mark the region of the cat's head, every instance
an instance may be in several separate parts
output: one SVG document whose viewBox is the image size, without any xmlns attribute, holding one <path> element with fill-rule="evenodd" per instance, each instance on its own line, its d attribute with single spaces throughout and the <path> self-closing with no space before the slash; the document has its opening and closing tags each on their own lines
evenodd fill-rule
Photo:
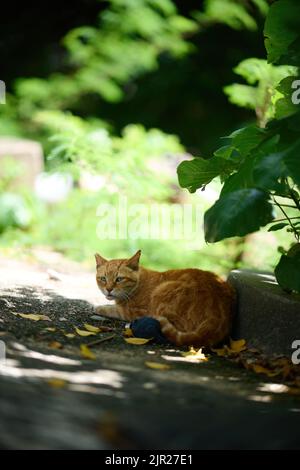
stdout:
<svg viewBox="0 0 300 470">
<path fill-rule="evenodd" d="M 108 300 L 128 300 L 137 287 L 139 280 L 139 261 L 141 253 L 140 249 L 135 255 L 128 259 L 107 260 L 97 253 L 95 254 L 96 262 L 96 279 L 99 288 Z"/>
</svg>

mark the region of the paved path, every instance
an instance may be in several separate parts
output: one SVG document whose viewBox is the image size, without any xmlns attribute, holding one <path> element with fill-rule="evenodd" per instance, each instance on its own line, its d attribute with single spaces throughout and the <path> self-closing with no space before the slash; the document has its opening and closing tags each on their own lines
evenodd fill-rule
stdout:
<svg viewBox="0 0 300 470">
<path fill-rule="evenodd" d="M 94 305 L 103 301 L 95 286 L 94 276 L 77 265 L 65 262 L 58 256 L 40 253 L 38 262 L 0 260 L 0 339 L 6 343 L 7 359 L 0 367 L 0 448 L 19 449 L 220 449 L 271 449 L 300 448 L 299 422 L 300 414 L 300 398 L 283 393 L 284 387 L 273 380 L 247 371 L 223 358 L 211 357 L 207 362 L 195 363 L 186 362 L 179 349 L 171 346 L 161 347 L 150 343 L 140 346 L 126 344 L 122 336 L 123 324 L 93 319 Z M 74 327 L 82 328 L 85 322 L 95 325 L 112 325 L 116 337 L 91 348 L 96 355 L 96 360 L 83 359 L 80 352 L 80 345 L 113 334 L 107 331 L 85 339 L 77 335 L 73 338 L 66 337 L 64 333 L 74 333 Z M 51 320 L 30 321 L 12 313 L 46 314 Z M 168 370 L 154 370 L 144 365 L 147 360 L 171 365 Z M 58 274 L 48 269 L 60 269 Z"/>
</svg>

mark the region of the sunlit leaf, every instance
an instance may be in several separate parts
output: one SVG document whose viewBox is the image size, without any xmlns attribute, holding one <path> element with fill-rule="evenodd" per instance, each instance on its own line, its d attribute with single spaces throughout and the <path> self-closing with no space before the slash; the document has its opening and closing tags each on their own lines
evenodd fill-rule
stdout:
<svg viewBox="0 0 300 470">
<path fill-rule="evenodd" d="M 191 347 L 188 352 L 182 352 L 181 354 L 188 360 L 192 362 L 197 362 L 208 361 L 208 359 L 202 351 L 202 348 L 198 349 L 198 350 Z"/>
<path fill-rule="evenodd" d="M 82 357 L 86 358 L 87 359 L 95 360 L 96 358 L 96 356 L 90 349 L 87 345 L 81 344 L 80 347 Z"/>
<path fill-rule="evenodd" d="M 228 175 L 236 167 L 232 161 L 214 156 L 210 159 L 198 158 L 191 160 L 184 161 L 178 166 L 177 170 L 179 183 L 181 187 L 186 188 L 192 193 L 198 189 L 206 185 L 216 177 L 220 175 L 221 176 Z"/>
<path fill-rule="evenodd" d="M 56 328 L 52 327 L 47 327 L 49 328 L 45 328 L 45 331 L 54 332 L 56 331 Z"/>
<path fill-rule="evenodd" d="M 159 362 L 146 361 L 145 364 L 148 367 L 152 369 L 165 370 L 167 370 L 171 368 L 171 366 L 167 364 L 157 363 Z"/>
<path fill-rule="evenodd" d="M 96 334 L 96 333 L 89 331 L 82 330 L 76 327 L 75 328 L 76 333 L 80 336 L 85 337 L 91 336 Z"/>
<path fill-rule="evenodd" d="M 125 341 L 130 344 L 139 345 L 143 345 L 147 343 L 153 339 L 154 338 L 137 338 L 134 337 L 130 338 L 124 338 Z"/>
</svg>

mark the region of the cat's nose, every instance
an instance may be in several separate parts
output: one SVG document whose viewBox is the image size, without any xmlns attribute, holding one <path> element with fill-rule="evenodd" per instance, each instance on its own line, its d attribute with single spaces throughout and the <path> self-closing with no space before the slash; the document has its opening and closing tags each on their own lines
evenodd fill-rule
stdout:
<svg viewBox="0 0 300 470">
<path fill-rule="evenodd" d="M 107 287 L 106 289 L 109 294 L 113 289 L 113 287 L 109 288 Z"/>
</svg>

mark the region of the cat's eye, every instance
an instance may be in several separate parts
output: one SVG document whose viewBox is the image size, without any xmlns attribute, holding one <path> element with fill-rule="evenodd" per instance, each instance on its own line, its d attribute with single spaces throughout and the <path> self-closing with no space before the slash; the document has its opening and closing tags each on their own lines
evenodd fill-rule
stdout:
<svg viewBox="0 0 300 470">
<path fill-rule="evenodd" d="M 106 282 L 106 277 L 104 276 L 102 276 L 99 278 L 101 282 Z"/>
<path fill-rule="evenodd" d="M 116 280 L 117 284 L 119 282 L 122 282 L 124 279 L 124 277 L 117 277 Z"/>
</svg>

